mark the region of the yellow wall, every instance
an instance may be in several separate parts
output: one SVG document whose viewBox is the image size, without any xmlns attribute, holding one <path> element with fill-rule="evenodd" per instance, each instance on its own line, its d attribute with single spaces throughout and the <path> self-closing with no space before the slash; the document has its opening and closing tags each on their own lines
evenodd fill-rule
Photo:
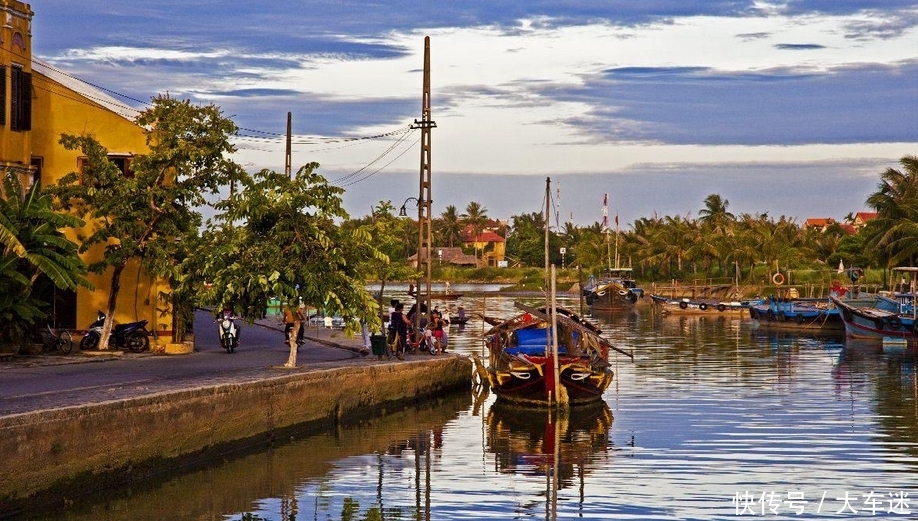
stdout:
<svg viewBox="0 0 918 521">
<path fill-rule="evenodd" d="M 24 72 L 31 72 L 31 26 L 32 12 L 28 4 L 13 0 L 0 0 L 0 61 L 0 65 L 6 68 L 6 104 L 2 108 L 6 116 L 6 124 L 0 126 L 0 168 L 6 171 L 11 169 L 24 174 L 28 172 L 30 161 L 30 133 L 26 131 L 13 131 L 10 126 L 11 72 L 13 65 L 21 67 Z"/>
<path fill-rule="evenodd" d="M 80 151 L 69 151 L 59 144 L 60 134 L 91 135 L 113 154 L 142 154 L 148 152 L 144 130 L 133 122 L 47 76 L 35 71 L 33 75 L 32 155 L 42 159 L 42 185 L 53 184 L 69 173 L 77 171 Z M 169 287 L 163 283 L 154 283 L 148 276 L 139 273 L 139 263 L 130 263 L 121 276 L 121 288 L 117 302 L 115 320 L 121 323 L 144 319 L 149 321 L 148 328 L 168 337 L 172 330 L 171 312 L 160 318 L 158 294 Z M 79 289 L 77 293 L 76 327 L 84 330 L 96 317 L 97 310 L 106 310 L 111 278 L 111 270 L 99 276 L 89 276 L 97 290 Z M 101 259 L 104 250 L 101 246 L 83 254 L 87 264 Z M 70 232 L 69 237 L 74 241 L 77 235 Z"/>
</svg>

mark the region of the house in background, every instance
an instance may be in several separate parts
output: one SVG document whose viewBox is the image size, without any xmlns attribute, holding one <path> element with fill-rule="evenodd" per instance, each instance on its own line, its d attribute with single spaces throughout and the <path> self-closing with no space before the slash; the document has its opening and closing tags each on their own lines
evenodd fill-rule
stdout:
<svg viewBox="0 0 918 521">
<path fill-rule="evenodd" d="M 31 22 L 33 14 L 28 4 L 12 0 L 0 0 L 6 22 L 0 30 L 0 44 L 5 52 L 0 55 L 0 100 L 0 162 L 5 170 L 22 176 L 26 186 L 40 179 L 43 186 L 54 184 L 67 174 L 79 171 L 84 160 L 80 151 L 67 151 L 59 142 L 61 134 L 91 135 L 109 150 L 109 158 L 117 164 L 126 175 L 130 175 L 130 162 L 135 155 L 148 152 L 145 130 L 133 122 L 137 110 L 33 57 L 31 51 Z M 161 335 L 172 335 L 172 311 L 163 307 L 157 296 L 168 291 L 168 286 L 143 273 L 138 262 L 129 264 L 122 276 L 122 286 L 114 319 L 119 322 L 147 319 L 154 330 Z M 45 300 L 53 303 L 52 313 L 57 326 L 70 329 L 86 328 L 96 317 L 96 311 L 107 307 L 111 272 L 88 276 L 96 288 L 94 292 L 81 287 L 77 292 L 55 290 Z M 85 253 L 82 258 L 88 263 L 99 260 L 103 251 L 101 247 Z M 67 230 L 67 237 L 76 242 L 78 230 Z"/>
<path fill-rule="evenodd" d="M 854 218 L 851 224 L 856 231 L 860 231 L 868 222 L 877 218 L 878 216 L 877 212 L 858 212 L 854 214 Z"/>
<path fill-rule="evenodd" d="M 466 226 L 461 234 L 461 240 L 464 248 L 474 248 L 476 255 L 476 259 L 479 255 L 481 265 L 492 267 L 496 267 L 501 265 L 505 259 L 506 245 L 506 239 L 495 231 L 499 226 L 495 225 L 491 225 L 486 227 L 477 233 L 472 226 Z"/>
<path fill-rule="evenodd" d="M 436 264 L 448 264 L 458 266 L 469 266 L 473 267 L 478 265 L 478 259 L 474 256 L 464 253 L 460 247 L 434 247 L 432 250 L 433 256 L 432 261 Z M 409 265 L 414 268 L 418 268 L 418 255 L 414 254 L 408 258 Z"/>
</svg>

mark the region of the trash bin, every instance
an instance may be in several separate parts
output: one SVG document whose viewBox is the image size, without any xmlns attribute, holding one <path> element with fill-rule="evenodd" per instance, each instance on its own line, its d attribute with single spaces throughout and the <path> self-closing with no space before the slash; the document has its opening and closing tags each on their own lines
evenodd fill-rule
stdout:
<svg viewBox="0 0 918 521">
<path fill-rule="evenodd" d="M 376 356 L 381 357 L 386 354 L 386 336 L 379 334 L 374 334 L 370 336 L 372 352 Z"/>
</svg>

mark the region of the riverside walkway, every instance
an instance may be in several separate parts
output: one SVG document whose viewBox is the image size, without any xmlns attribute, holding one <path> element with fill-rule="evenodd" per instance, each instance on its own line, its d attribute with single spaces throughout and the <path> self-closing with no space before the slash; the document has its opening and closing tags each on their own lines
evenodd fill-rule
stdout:
<svg viewBox="0 0 918 521">
<path fill-rule="evenodd" d="M 120 351 L 83 353 L 75 345 L 71 354 L 18 355 L 10 360 L 0 362 L 0 416 L 49 409 L 137 397 L 168 391 L 229 383 L 236 384 L 264 379 L 280 375 L 365 364 L 377 360 L 375 356 L 363 354 L 363 339 L 359 336 L 348 337 L 341 330 L 309 325 L 306 330 L 307 340 L 298 350 L 297 368 L 283 368 L 289 354 L 289 346 L 284 342 L 283 325 L 273 316 L 243 326 L 239 348 L 231 355 L 219 346 L 216 327 L 210 314 L 199 310 L 195 320 L 195 351 L 189 354 L 169 355 L 154 352 L 134 353 Z"/>
</svg>

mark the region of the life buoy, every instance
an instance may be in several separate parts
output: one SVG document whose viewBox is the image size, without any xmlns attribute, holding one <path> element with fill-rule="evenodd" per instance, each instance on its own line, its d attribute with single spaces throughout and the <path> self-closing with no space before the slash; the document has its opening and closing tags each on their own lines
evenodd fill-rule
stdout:
<svg viewBox="0 0 918 521">
<path fill-rule="evenodd" d="M 707 310 L 708 305 L 704 303 L 700 303 L 699 305 L 699 309 L 703 311 Z"/>
<path fill-rule="evenodd" d="M 888 324 L 891 330 L 899 330 L 902 324 L 900 318 L 895 316 L 893 316 L 888 319 Z"/>
<path fill-rule="evenodd" d="M 682 309 L 686 309 L 688 305 L 687 302 L 683 301 L 680 301 L 679 306 Z"/>
<path fill-rule="evenodd" d="M 717 309 L 719 312 L 723 312 L 726 310 L 726 306 L 722 303 L 717 305 Z"/>
<path fill-rule="evenodd" d="M 784 283 L 785 279 L 784 275 L 779 272 L 774 274 L 772 279 L 774 284 L 777 285 L 781 285 Z"/>
</svg>

